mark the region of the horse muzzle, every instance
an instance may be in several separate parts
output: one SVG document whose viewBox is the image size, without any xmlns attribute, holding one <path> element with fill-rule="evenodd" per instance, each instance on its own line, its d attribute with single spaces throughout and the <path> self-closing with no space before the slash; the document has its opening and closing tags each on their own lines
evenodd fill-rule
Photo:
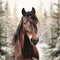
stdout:
<svg viewBox="0 0 60 60">
<path fill-rule="evenodd" d="M 35 45 L 38 43 L 39 39 L 40 38 L 35 39 L 31 38 L 31 42 Z"/>
</svg>

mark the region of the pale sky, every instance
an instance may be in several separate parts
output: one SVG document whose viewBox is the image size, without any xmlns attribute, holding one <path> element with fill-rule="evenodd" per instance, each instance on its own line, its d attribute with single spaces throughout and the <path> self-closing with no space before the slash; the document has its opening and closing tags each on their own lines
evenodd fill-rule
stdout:
<svg viewBox="0 0 60 60">
<path fill-rule="evenodd" d="M 12 11 L 15 3 L 17 5 L 17 9 L 18 17 L 22 16 L 21 13 L 22 8 L 25 8 L 26 11 L 30 11 L 32 8 L 33 7 L 37 10 L 38 5 L 40 4 L 40 0 L 18 0 L 20 1 L 14 0 L 10 0 L 9 2 L 10 8 Z"/>
<path fill-rule="evenodd" d="M 22 16 L 21 13 L 22 8 L 25 8 L 26 11 L 30 11 L 32 8 L 33 6 L 36 10 L 37 11 L 40 4 L 42 5 L 44 11 L 45 9 L 48 13 L 49 11 L 49 7 L 51 4 L 50 5 L 51 1 L 53 2 L 57 2 L 59 0 L 7 0 L 9 3 L 9 5 L 11 13 L 13 12 L 13 8 L 15 3 L 17 7 L 17 11 L 18 17 L 21 17 Z"/>
</svg>

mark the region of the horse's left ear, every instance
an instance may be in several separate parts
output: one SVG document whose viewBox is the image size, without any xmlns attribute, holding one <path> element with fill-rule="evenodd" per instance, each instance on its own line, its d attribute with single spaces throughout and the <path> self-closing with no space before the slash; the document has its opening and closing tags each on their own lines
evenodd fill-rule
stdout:
<svg viewBox="0 0 60 60">
<path fill-rule="evenodd" d="M 22 10 L 22 15 L 25 16 L 26 16 L 26 12 L 24 8 Z"/>
<path fill-rule="evenodd" d="M 31 11 L 34 16 L 35 14 L 35 9 L 36 8 L 32 7 L 32 11 Z"/>
</svg>

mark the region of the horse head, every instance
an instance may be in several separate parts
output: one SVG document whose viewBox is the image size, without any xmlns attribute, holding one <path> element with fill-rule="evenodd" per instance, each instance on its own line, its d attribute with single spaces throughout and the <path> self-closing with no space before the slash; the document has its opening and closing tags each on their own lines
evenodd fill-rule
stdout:
<svg viewBox="0 0 60 60">
<path fill-rule="evenodd" d="M 24 8 L 22 10 L 22 16 L 23 14 L 22 18 L 23 24 L 23 28 L 25 32 L 25 34 L 26 32 L 28 36 L 31 41 L 32 44 L 36 45 L 39 39 L 38 40 L 37 31 L 37 26 L 38 20 L 36 15 L 35 8 L 32 7 L 32 10 L 27 12 L 26 12 Z"/>
</svg>

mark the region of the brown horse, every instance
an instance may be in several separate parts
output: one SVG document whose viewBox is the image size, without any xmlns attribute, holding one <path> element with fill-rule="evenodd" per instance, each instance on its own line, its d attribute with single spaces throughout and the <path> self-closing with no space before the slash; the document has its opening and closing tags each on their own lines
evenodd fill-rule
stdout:
<svg viewBox="0 0 60 60">
<path fill-rule="evenodd" d="M 35 10 L 32 6 L 32 10 L 28 12 L 27 13 L 23 7 L 22 11 L 22 15 L 23 15 L 21 20 L 19 24 L 15 34 L 14 35 L 12 42 L 14 46 L 15 50 L 14 48 L 15 52 L 14 50 L 14 59 L 17 60 L 34 60 L 35 57 L 37 60 L 39 60 L 39 55 L 37 49 L 35 45 L 36 45 L 39 39 L 38 40 L 37 33 L 37 26 L 38 20 L 35 14 Z"/>
</svg>

